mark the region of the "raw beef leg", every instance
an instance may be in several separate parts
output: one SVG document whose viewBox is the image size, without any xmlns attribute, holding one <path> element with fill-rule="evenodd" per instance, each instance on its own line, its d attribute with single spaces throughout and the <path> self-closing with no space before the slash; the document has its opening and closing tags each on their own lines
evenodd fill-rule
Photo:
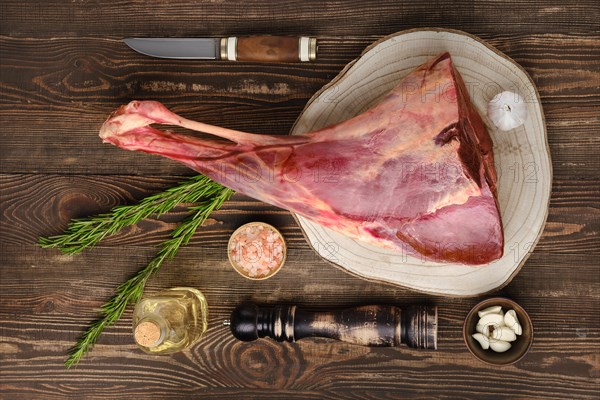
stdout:
<svg viewBox="0 0 600 400">
<path fill-rule="evenodd" d="M 134 101 L 113 113 L 99 132 L 103 140 L 123 148 L 162 155 L 178 161 L 222 184 L 249 196 L 291 211 L 348 236 L 372 244 L 426 257 L 432 261 L 472 264 L 489 263 L 503 255 L 503 231 L 496 198 L 496 182 L 491 139 L 479 115 L 472 105 L 464 84 L 448 53 L 444 53 L 409 74 L 373 108 L 347 121 L 316 131 L 296 136 L 278 136 L 251 134 L 209 125 L 186 119 L 171 112 L 156 101 Z M 204 139 L 158 130 L 150 124 L 175 125 L 216 136 L 222 139 Z"/>
</svg>

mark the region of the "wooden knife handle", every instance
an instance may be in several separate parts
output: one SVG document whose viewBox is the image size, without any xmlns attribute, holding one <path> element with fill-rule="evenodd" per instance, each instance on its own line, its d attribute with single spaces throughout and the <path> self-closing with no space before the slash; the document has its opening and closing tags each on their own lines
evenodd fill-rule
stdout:
<svg viewBox="0 0 600 400">
<path fill-rule="evenodd" d="M 401 309 L 395 306 L 373 305 L 322 312 L 304 310 L 294 306 L 259 307 L 252 304 L 243 304 L 232 313 L 230 324 L 233 335 L 240 340 L 251 341 L 263 337 L 269 337 L 276 340 L 293 342 L 306 337 L 325 337 L 366 346 L 396 346 L 402 343 L 414 348 L 437 349 L 437 308 L 420 305 Z"/>
<path fill-rule="evenodd" d="M 316 38 L 302 37 L 272 36 L 251 36 L 247 37 L 234 37 L 222 38 L 220 41 L 220 60 L 237 61 L 278 62 L 307 62 L 316 60 L 317 47 Z"/>
</svg>

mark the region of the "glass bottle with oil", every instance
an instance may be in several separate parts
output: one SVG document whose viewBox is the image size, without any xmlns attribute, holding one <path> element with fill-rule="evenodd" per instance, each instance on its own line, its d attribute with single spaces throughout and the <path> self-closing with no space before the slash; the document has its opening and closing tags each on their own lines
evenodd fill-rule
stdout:
<svg viewBox="0 0 600 400">
<path fill-rule="evenodd" d="M 207 304 L 204 296 L 199 290 L 185 287 L 176 287 L 142 298 L 135 307 L 133 318 L 133 329 L 134 339 L 138 346 L 147 353 L 156 354 L 168 354 L 180 351 L 189 347 L 201 338 L 207 328 Z"/>
</svg>

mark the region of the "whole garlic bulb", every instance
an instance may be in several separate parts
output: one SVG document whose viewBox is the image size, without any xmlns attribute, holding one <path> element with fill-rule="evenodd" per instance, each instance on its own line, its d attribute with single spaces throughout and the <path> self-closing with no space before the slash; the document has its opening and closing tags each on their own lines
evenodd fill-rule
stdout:
<svg viewBox="0 0 600 400">
<path fill-rule="evenodd" d="M 527 117 L 527 105 L 522 97 L 516 93 L 508 91 L 505 91 L 498 94 L 488 103 L 487 114 L 494 125 L 502 131 L 508 131 L 522 125 L 525 121 Z"/>
</svg>

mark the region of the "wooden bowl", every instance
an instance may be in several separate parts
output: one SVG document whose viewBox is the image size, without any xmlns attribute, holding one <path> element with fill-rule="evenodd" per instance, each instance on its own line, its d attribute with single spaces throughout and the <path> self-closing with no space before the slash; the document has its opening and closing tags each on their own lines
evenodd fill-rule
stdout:
<svg viewBox="0 0 600 400">
<path fill-rule="evenodd" d="M 485 363 L 492 365 L 508 365 L 513 364 L 522 359 L 529 350 L 533 342 L 533 326 L 530 318 L 526 311 L 519 305 L 511 299 L 500 297 L 496 297 L 482 301 L 471 309 L 465 320 L 463 328 L 463 334 L 466 345 L 469 351 L 477 358 Z M 484 350 L 480 345 L 471 335 L 476 333 L 476 325 L 479 320 L 478 312 L 484 309 L 496 305 L 500 305 L 504 312 L 514 308 L 522 328 L 522 334 L 517 337 L 516 341 L 512 342 L 512 347 L 507 351 L 503 353 L 498 353 L 490 349 Z"/>
<path fill-rule="evenodd" d="M 263 222 L 251 222 L 241 226 L 233 232 L 229 240 L 227 248 L 228 258 L 235 271 L 244 277 L 251 280 L 265 280 L 275 275 L 281 269 L 285 262 L 287 254 L 287 247 L 283 236 L 280 231 L 271 225 Z M 248 274 L 248 272 L 241 267 L 238 262 L 232 254 L 232 244 L 234 237 L 247 228 L 254 226 L 261 226 L 273 232 L 278 235 L 282 242 L 282 252 L 283 254 L 280 263 L 267 274 L 255 277 Z"/>
</svg>

